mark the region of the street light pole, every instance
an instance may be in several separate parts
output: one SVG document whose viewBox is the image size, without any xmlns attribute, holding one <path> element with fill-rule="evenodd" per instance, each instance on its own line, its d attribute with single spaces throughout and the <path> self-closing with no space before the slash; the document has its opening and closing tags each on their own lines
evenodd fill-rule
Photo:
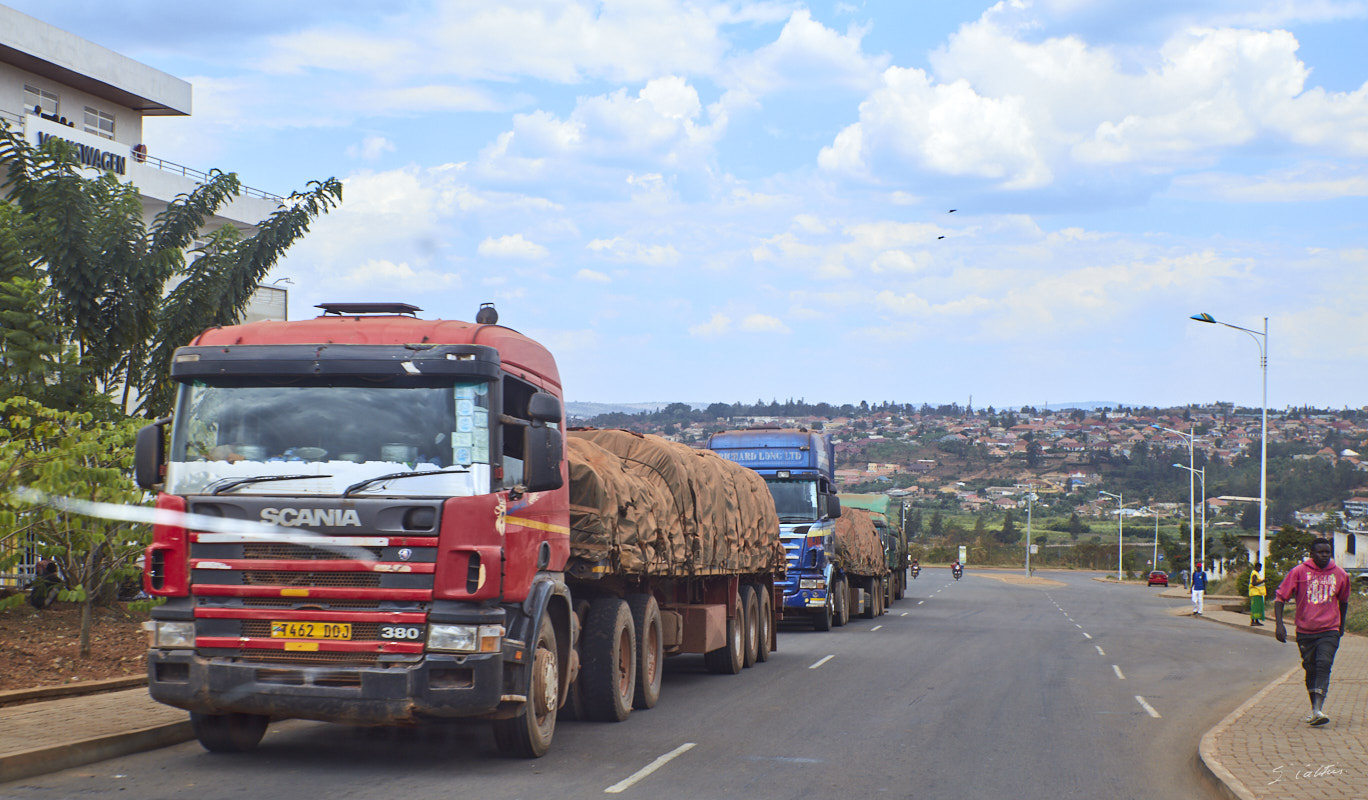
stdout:
<svg viewBox="0 0 1368 800">
<path fill-rule="evenodd" d="M 1205 466 L 1197 470 L 1175 463 L 1173 467 L 1187 470 L 1200 479 L 1203 497 L 1203 503 L 1201 509 L 1201 551 L 1202 553 L 1201 562 L 1205 570 L 1207 566 L 1205 555 L 1205 543 L 1206 539 L 1205 530 L 1205 511 L 1206 505 L 1205 472 Z M 1190 574 L 1196 574 L 1191 571 Z"/>
<path fill-rule="evenodd" d="M 1124 505 L 1122 494 L 1114 494 L 1104 491 L 1099 491 L 1099 495 L 1105 495 L 1117 499 L 1118 503 L 1117 518 L 1118 516 L 1118 567 L 1117 578 L 1119 583 L 1123 580 L 1122 569 L 1122 564 L 1123 552 L 1122 548 L 1123 542 L 1123 522 L 1121 512 Z"/>
<path fill-rule="evenodd" d="M 1212 324 L 1217 324 L 1244 332 L 1252 337 L 1259 348 L 1262 377 L 1261 446 L 1260 487 L 1260 513 L 1257 563 L 1264 563 L 1266 559 L 1267 503 L 1267 385 L 1268 347 L 1268 317 L 1263 318 L 1264 324 L 1262 332 L 1219 321 L 1206 312 L 1189 317 L 1196 321 Z"/>
<path fill-rule="evenodd" d="M 1194 557 L 1196 550 L 1196 540 L 1195 542 L 1197 519 L 1195 500 L 1195 475 L 1194 452 L 1195 428 L 1190 428 L 1190 433 L 1186 433 L 1154 424 L 1151 427 L 1184 437 L 1188 443 L 1189 455 L 1190 512 L 1189 517 L 1190 528 L 1189 559 L 1189 575 L 1194 573 Z"/>
<path fill-rule="evenodd" d="M 1030 549 L 1032 545 L 1031 529 L 1032 513 L 1032 505 L 1035 497 L 1033 484 L 1029 485 L 1027 497 L 1028 503 L 1028 517 L 1026 529 L 1025 566 L 1025 576 L 1029 578 L 1031 576 L 1030 561 Z"/>
</svg>

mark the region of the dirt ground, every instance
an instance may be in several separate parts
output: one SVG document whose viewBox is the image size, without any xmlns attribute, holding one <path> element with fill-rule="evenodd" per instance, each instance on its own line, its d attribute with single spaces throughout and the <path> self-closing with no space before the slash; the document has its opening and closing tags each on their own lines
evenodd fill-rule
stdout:
<svg viewBox="0 0 1368 800">
<path fill-rule="evenodd" d="M 91 638 L 92 654 L 86 659 L 79 658 L 80 606 L 68 603 L 57 603 L 51 608 L 40 611 L 26 604 L 0 611 L 0 692 L 145 674 L 147 638 L 140 625 L 147 617 L 146 613 L 130 612 L 121 604 L 108 608 L 95 608 Z"/>
</svg>

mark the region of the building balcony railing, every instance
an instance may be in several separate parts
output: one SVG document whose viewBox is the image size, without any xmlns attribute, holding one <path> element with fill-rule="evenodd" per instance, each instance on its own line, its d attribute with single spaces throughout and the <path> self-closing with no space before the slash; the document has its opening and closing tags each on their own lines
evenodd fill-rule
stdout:
<svg viewBox="0 0 1368 800">
<path fill-rule="evenodd" d="M 176 174 L 202 184 L 210 180 L 210 175 L 206 172 L 147 154 L 141 144 L 130 149 L 130 160 L 136 163 L 144 164 L 172 174 Z M 246 186 L 242 186 L 239 195 L 281 203 L 284 197 Z M 0 108 L 0 118 L 14 125 L 24 125 L 27 115 Z"/>
</svg>

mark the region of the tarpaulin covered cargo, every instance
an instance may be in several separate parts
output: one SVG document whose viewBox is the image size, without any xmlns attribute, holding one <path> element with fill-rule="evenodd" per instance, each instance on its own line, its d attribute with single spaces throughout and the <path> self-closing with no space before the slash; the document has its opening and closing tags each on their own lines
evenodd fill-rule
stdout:
<svg viewBox="0 0 1368 800">
<path fill-rule="evenodd" d="M 853 508 L 842 508 L 842 514 L 836 521 L 834 536 L 836 561 L 846 572 L 857 575 L 880 575 L 887 571 L 882 541 L 867 511 Z"/>
<path fill-rule="evenodd" d="M 617 573 L 674 576 L 732 573 L 783 572 L 784 557 L 773 500 L 761 476 L 705 450 L 698 450 L 654 436 L 618 430 L 568 431 L 566 442 L 570 468 L 571 556 L 596 561 L 606 559 Z"/>
</svg>

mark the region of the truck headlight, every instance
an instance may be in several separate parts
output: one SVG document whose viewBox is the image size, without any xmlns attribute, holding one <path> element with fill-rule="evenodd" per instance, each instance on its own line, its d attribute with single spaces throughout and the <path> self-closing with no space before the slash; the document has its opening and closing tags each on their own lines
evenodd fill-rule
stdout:
<svg viewBox="0 0 1368 800">
<path fill-rule="evenodd" d="M 153 633 L 153 647 L 159 649 L 180 649 L 193 648 L 195 644 L 195 626 L 193 622 L 179 621 L 155 621 L 155 627 Z"/>
<path fill-rule="evenodd" d="M 810 578 L 808 579 L 800 579 L 800 589 L 815 590 L 825 589 L 825 578 Z"/>
<path fill-rule="evenodd" d="M 427 649 L 433 651 L 442 651 L 466 653 L 496 653 L 501 651 L 504 629 L 502 625 L 479 625 L 429 624 Z"/>
</svg>

